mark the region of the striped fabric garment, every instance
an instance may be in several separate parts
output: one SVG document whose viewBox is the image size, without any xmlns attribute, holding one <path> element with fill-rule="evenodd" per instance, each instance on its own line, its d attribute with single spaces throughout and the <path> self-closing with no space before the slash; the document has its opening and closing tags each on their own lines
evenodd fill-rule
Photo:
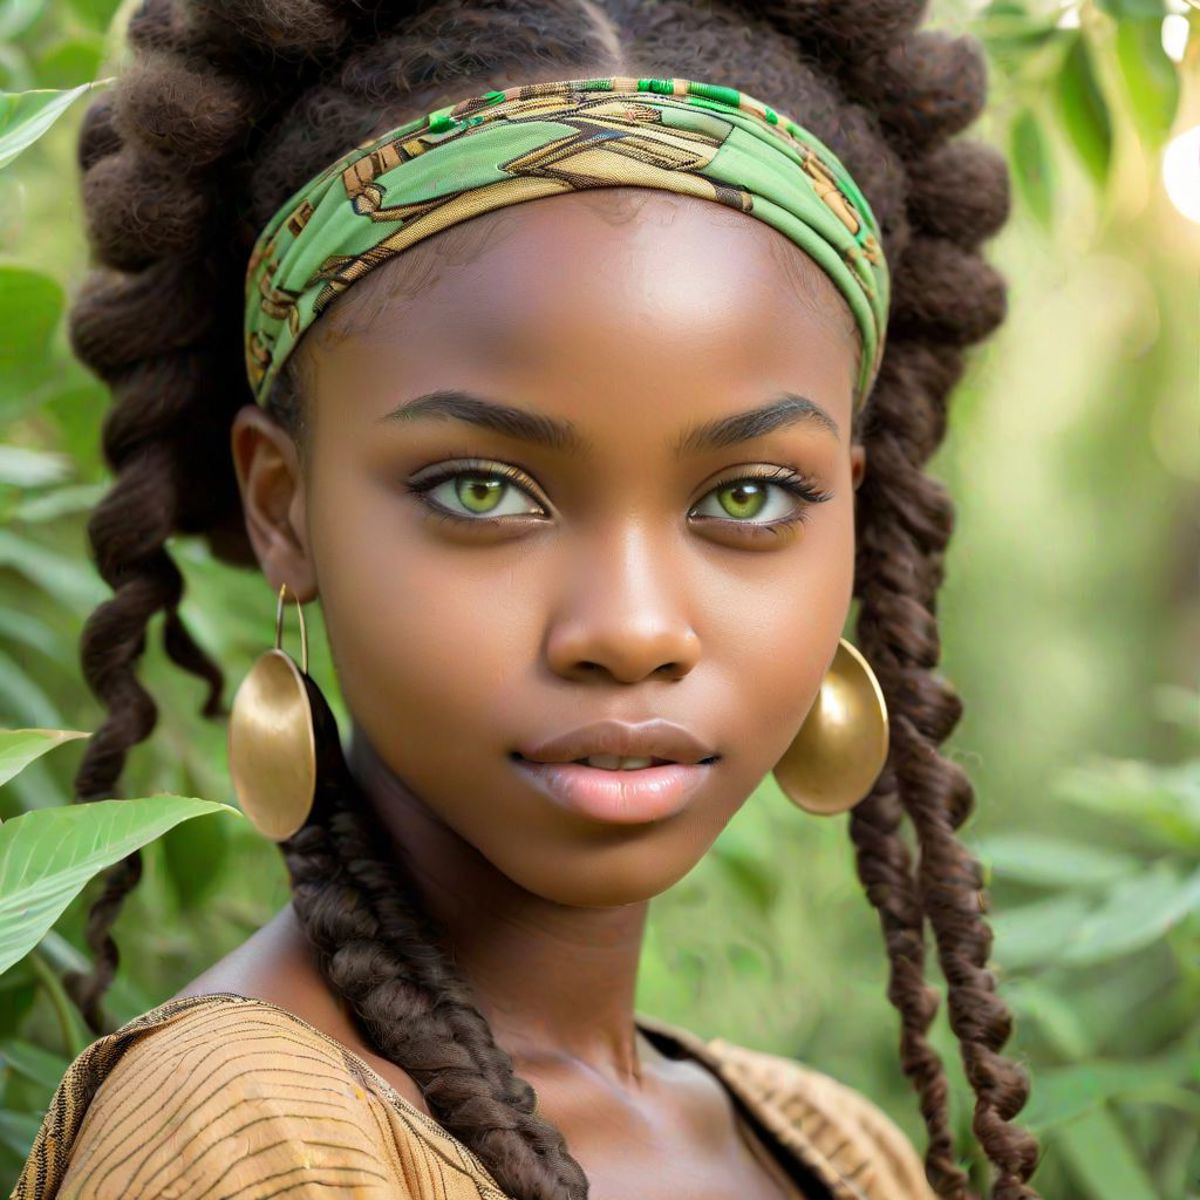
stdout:
<svg viewBox="0 0 1200 1200">
<path fill-rule="evenodd" d="M 71 1063 L 51 1102 L 11 1198 L 17 1200 L 325 1200 L 332 1195 L 364 1200 L 509 1200 L 474 1153 L 394 1089 L 360 1057 L 301 1018 L 269 1002 L 230 992 L 172 999 L 95 1041 Z M 742 1048 L 718 1038 L 707 1041 L 679 1027 L 639 1015 L 638 1027 L 668 1055 L 693 1059 L 710 1070 L 726 1089 L 751 1143 L 786 1167 L 796 1197 L 810 1200 L 935 1200 L 913 1147 L 891 1119 L 861 1094 L 791 1059 Z"/>
</svg>

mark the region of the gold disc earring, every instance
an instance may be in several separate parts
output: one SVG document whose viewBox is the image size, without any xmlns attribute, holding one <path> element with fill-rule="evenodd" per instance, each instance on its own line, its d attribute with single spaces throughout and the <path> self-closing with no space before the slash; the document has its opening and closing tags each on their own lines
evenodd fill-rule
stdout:
<svg viewBox="0 0 1200 1200">
<path fill-rule="evenodd" d="M 228 759 L 234 790 L 242 810 L 258 830 L 275 842 L 288 839 L 304 825 L 311 811 L 316 788 L 317 760 L 314 715 L 306 682 L 308 670 L 308 646 L 302 606 L 293 593 L 299 617 L 302 662 L 299 667 L 281 647 L 284 599 L 289 587 L 284 582 L 278 594 L 274 648 L 262 653 L 242 682 L 233 700 L 228 729 Z"/>
<path fill-rule="evenodd" d="M 861 652 L 842 637 L 813 706 L 797 734 L 772 772 L 785 795 L 797 806 L 815 815 L 832 815 L 852 808 L 870 792 L 887 759 L 889 740 L 888 717 L 885 699 L 877 678 Z"/>
</svg>

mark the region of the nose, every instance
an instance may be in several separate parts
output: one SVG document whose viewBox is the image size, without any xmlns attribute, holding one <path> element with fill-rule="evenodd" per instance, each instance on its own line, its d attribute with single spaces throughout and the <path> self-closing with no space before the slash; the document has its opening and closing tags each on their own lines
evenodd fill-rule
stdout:
<svg viewBox="0 0 1200 1200">
<path fill-rule="evenodd" d="M 686 676 L 699 660 L 700 640 L 689 619 L 686 583 L 679 563 L 640 533 L 627 531 L 610 536 L 589 538 L 568 561 L 559 600 L 547 634 L 546 651 L 549 667 L 564 678 L 583 679 L 602 674 L 623 683 L 634 683 L 653 676 L 676 680 Z"/>
</svg>

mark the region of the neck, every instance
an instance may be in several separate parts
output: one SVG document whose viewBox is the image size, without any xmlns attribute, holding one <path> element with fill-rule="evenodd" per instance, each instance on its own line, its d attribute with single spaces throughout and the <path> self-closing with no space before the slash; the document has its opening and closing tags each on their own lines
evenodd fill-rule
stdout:
<svg viewBox="0 0 1200 1200">
<path fill-rule="evenodd" d="M 465 977 L 498 1042 L 523 1069 L 547 1069 L 570 1064 L 586 1065 L 617 1081 L 636 1082 L 642 1077 L 635 1023 L 635 987 L 649 902 L 602 908 L 580 908 L 553 903 L 518 886 L 440 819 L 379 759 L 362 732 L 355 726 L 348 757 L 351 772 L 402 855 L 424 907 L 443 933 L 459 973 Z"/>
</svg>

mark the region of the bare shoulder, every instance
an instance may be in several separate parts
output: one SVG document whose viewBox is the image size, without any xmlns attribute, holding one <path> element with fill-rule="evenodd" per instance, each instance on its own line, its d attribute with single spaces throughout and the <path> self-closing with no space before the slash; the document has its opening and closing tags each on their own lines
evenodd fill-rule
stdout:
<svg viewBox="0 0 1200 1200">
<path fill-rule="evenodd" d="M 171 1001 L 107 1037 L 123 1041 L 103 1047 L 80 1079 L 103 1072 L 95 1091 L 65 1097 L 67 1105 L 51 1123 L 75 1126 L 67 1146 L 58 1148 L 65 1168 L 58 1190 L 28 1194 L 69 1197 L 73 1200 L 109 1200 L 134 1194 L 171 1196 L 200 1191 L 247 1200 L 258 1200 L 285 1190 L 290 1197 L 327 1196 L 330 1188 L 349 1196 L 406 1195 L 382 1151 L 382 1128 L 371 1107 L 380 1102 L 335 1045 L 283 1014 L 258 1003 L 197 1001 Z"/>
<path fill-rule="evenodd" d="M 865 1095 L 837 1079 L 792 1058 L 747 1048 L 717 1038 L 708 1043 L 708 1050 L 719 1059 L 724 1074 L 774 1112 L 785 1127 L 829 1161 L 839 1175 L 853 1182 L 870 1200 L 936 1200 L 926 1177 L 923 1162 L 909 1138 L 888 1114 Z"/>
</svg>

